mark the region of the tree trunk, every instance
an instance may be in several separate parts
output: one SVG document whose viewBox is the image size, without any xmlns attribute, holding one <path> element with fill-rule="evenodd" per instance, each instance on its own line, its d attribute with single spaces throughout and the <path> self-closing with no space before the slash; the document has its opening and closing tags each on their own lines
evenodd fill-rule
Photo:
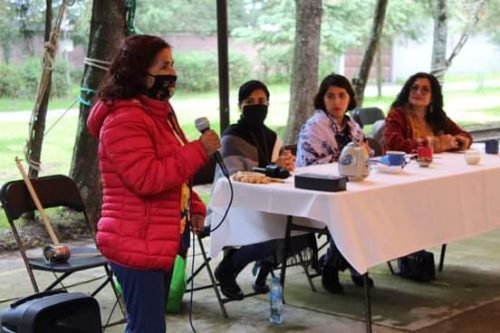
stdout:
<svg viewBox="0 0 500 333">
<path fill-rule="evenodd" d="M 90 111 L 91 106 L 81 102 L 76 138 L 71 166 L 70 175 L 75 181 L 80 189 L 91 223 L 95 225 L 99 217 L 101 202 L 101 193 L 100 174 L 98 170 L 97 149 L 97 140 L 89 136 L 86 125 L 86 121 Z M 124 39 L 125 23 L 125 6 L 124 1 L 106 1 L 94 0 L 93 4 L 87 57 L 91 59 L 110 61 Z M 90 103 L 94 93 L 97 89 L 106 72 L 96 67 L 86 65 L 82 80 L 82 99 Z"/>
<path fill-rule="evenodd" d="M 317 88 L 318 83 L 319 51 L 322 8 L 322 0 L 296 0 L 296 27 L 294 53 L 291 79 L 289 113 L 285 143 L 293 143 L 297 142 L 297 136 L 301 126 L 314 111 L 313 101 Z"/>
<path fill-rule="evenodd" d="M 32 113 L 37 115 L 36 117 L 32 117 L 30 123 L 30 139 L 28 142 L 28 147 L 27 152 L 29 160 L 35 164 L 29 163 L 28 174 L 29 178 L 38 178 L 39 166 L 41 162 L 41 155 L 43 143 L 48 105 L 51 88 L 52 69 L 47 74 L 48 81 L 46 90 L 43 92 L 43 96 L 39 105 L 35 104 L 35 108 Z M 52 29 L 52 0 L 46 0 L 45 30 L 44 33 L 44 42 L 48 42 L 50 38 L 50 34 Z"/>
<path fill-rule="evenodd" d="M 374 19 L 370 39 L 366 49 L 360 69 L 359 74 L 354 83 L 354 86 L 358 107 L 362 106 L 364 98 L 364 92 L 369 76 L 370 71 L 376 51 L 380 42 L 381 37 L 384 24 L 388 0 L 377 0 Z"/>
<path fill-rule="evenodd" d="M 382 95 L 383 72 L 382 54 L 382 50 L 381 43 L 379 43 L 377 47 L 376 56 L 376 69 L 377 89 L 377 97 L 381 97 Z"/>
<path fill-rule="evenodd" d="M 447 0 L 437 0 L 436 6 L 436 10 L 434 20 L 434 34 L 432 56 L 431 67 L 431 71 L 436 77 L 441 84 L 444 82 L 444 76 L 446 72 L 447 66 L 446 52 L 447 48 Z"/>
</svg>

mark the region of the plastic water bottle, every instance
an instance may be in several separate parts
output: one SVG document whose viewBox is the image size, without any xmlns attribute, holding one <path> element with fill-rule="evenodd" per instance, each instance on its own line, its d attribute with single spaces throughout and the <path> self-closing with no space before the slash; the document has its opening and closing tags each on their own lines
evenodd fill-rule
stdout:
<svg viewBox="0 0 500 333">
<path fill-rule="evenodd" d="M 283 317 L 282 313 L 283 303 L 282 292 L 282 288 L 279 277 L 272 277 L 272 283 L 271 288 L 269 296 L 270 302 L 270 319 L 269 319 L 272 324 L 279 324 L 283 323 Z"/>
</svg>

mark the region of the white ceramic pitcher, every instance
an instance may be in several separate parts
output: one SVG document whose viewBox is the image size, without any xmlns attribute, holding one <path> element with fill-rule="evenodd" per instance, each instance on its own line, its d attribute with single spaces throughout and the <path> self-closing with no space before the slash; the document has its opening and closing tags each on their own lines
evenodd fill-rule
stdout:
<svg viewBox="0 0 500 333">
<path fill-rule="evenodd" d="M 370 171 L 369 154 L 365 148 L 361 146 L 358 142 L 349 142 L 342 150 L 338 162 L 338 167 L 339 175 L 343 176 L 347 176 L 350 181 L 361 181 L 369 175 Z"/>
</svg>

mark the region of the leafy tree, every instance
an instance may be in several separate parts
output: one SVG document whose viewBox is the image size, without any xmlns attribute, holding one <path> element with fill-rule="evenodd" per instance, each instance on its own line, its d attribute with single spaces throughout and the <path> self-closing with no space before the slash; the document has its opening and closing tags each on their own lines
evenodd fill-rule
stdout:
<svg viewBox="0 0 500 333">
<path fill-rule="evenodd" d="M 16 10 L 14 5 L 10 1 L 6 0 L 0 0 L 0 45 L 2 49 L 4 62 L 9 64 L 10 60 L 11 52 L 14 42 L 18 36 L 18 29 L 12 23 L 12 18 L 16 16 Z"/>
<path fill-rule="evenodd" d="M 152 34 L 167 35 L 173 33 L 194 33 L 202 35 L 215 35 L 217 32 L 217 26 L 216 3 L 214 0 L 198 0 L 194 1 L 184 0 L 174 0 L 167 3 L 163 0 L 149 0 L 147 1 L 137 1 L 136 20 L 136 25 L 139 32 Z M 236 27 L 249 25 L 256 19 L 255 15 L 259 1 L 239 0 L 228 1 L 229 30 L 235 29 Z"/>
<path fill-rule="evenodd" d="M 35 52 L 34 51 L 33 38 L 36 32 L 43 32 L 44 30 L 45 13 L 46 5 L 45 0 L 31 0 L 33 1 L 25 0 L 10 0 L 10 4 L 15 5 L 18 15 L 18 19 L 17 21 L 20 32 L 24 39 L 24 50 L 29 56 L 33 56 Z"/>
<path fill-rule="evenodd" d="M 45 15 L 47 0 L 0 0 L 0 44 L 3 49 L 4 55 L 4 59 L 7 63 L 10 59 L 10 51 L 20 35 L 24 40 L 25 55 L 34 56 L 35 52 L 33 41 L 33 37 L 38 34 L 43 34 L 45 30 Z M 66 12 L 64 25 L 73 31 L 79 37 L 78 41 L 87 40 L 86 34 L 88 34 L 88 21 L 85 20 L 91 16 L 84 16 L 89 7 L 89 1 L 83 0 L 74 0 L 71 4 Z M 63 0 L 51 0 L 53 10 L 56 10 L 60 6 Z"/>
<path fill-rule="evenodd" d="M 424 33 L 432 16 L 432 11 L 428 8 L 428 4 L 424 1 L 413 1 L 406 0 L 402 1 L 389 1 L 388 4 L 384 28 L 382 35 L 382 39 L 386 41 L 391 41 L 396 37 L 408 40 L 412 40 L 419 41 L 423 40 Z"/>
<path fill-rule="evenodd" d="M 331 72 L 336 59 L 350 47 L 361 47 L 367 43 L 375 4 L 375 0 L 351 0 L 349 1 L 326 1 L 323 5 L 324 14 L 322 19 L 321 32 L 321 44 L 320 57 L 325 65 L 321 66 L 325 72 Z M 248 39 L 259 47 L 259 53 L 263 55 L 268 48 L 279 48 L 285 53 L 291 55 L 291 51 L 295 41 L 295 28 L 294 5 L 292 0 L 263 0 L 254 2 L 254 7 L 259 9 L 255 23 L 235 28 L 232 32 L 233 37 Z M 420 39 L 423 31 L 428 23 L 429 13 L 425 11 L 424 2 L 404 0 L 405 1 L 389 1 L 382 40 L 385 44 L 389 44 L 395 35 L 410 39 Z M 286 59 L 291 65 L 291 56 Z M 269 58 L 262 56 L 262 61 Z"/>
<path fill-rule="evenodd" d="M 499 21 L 500 13 L 500 0 L 489 0 L 484 7 L 480 14 L 481 19 L 478 26 L 478 31 L 482 31 L 489 35 L 492 41 L 499 45 L 500 45 L 500 19 Z"/>
</svg>

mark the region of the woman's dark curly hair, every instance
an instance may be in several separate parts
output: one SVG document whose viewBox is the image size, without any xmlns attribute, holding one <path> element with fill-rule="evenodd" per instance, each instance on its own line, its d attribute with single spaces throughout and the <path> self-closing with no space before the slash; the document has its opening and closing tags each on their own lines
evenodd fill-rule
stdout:
<svg viewBox="0 0 500 333">
<path fill-rule="evenodd" d="M 336 74 L 330 74 L 324 78 L 320 85 L 319 89 L 314 99 L 314 107 L 321 110 L 326 111 L 326 107 L 324 101 L 324 97 L 330 87 L 334 86 L 342 88 L 346 90 L 349 96 L 349 102 L 347 110 L 353 110 L 356 106 L 355 93 L 348 79 L 342 75 Z"/>
<path fill-rule="evenodd" d="M 443 98 L 441 86 L 439 82 L 434 75 L 423 72 L 418 72 L 410 77 L 405 83 L 394 102 L 392 103 L 391 108 L 398 107 L 407 108 L 409 105 L 409 97 L 412 87 L 417 79 L 421 78 L 425 78 L 430 81 L 431 89 L 431 102 L 428 107 L 425 117 L 426 120 L 436 134 L 442 132 L 448 133 L 446 118 L 446 114 L 443 108 Z"/>
<path fill-rule="evenodd" d="M 146 88 L 145 78 L 148 73 L 148 69 L 151 65 L 156 55 L 165 48 L 171 47 L 168 43 L 159 37 L 148 35 L 135 35 L 126 39 L 122 47 L 113 59 L 109 70 L 99 90 L 98 97 L 105 100 L 120 99 L 129 99 L 145 93 Z"/>
</svg>

